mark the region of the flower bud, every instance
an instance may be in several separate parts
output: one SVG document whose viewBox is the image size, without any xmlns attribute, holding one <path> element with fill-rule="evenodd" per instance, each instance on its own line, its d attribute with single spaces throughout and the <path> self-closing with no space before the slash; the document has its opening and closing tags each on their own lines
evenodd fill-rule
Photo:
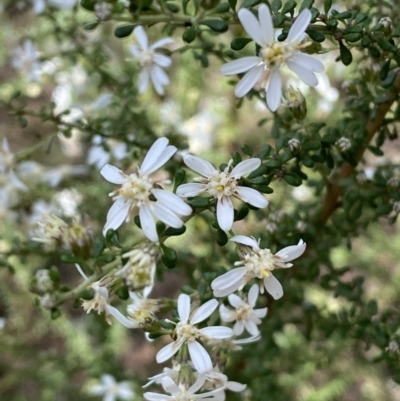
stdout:
<svg viewBox="0 0 400 401">
<path fill-rule="evenodd" d="M 295 154 L 296 153 L 300 150 L 301 146 L 299 139 L 293 138 L 289 140 L 288 143 L 290 151 Z"/>
<path fill-rule="evenodd" d="M 392 177 L 387 181 L 387 186 L 391 188 L 397 188 L 399 186 L 399 182 L 396 178 Z"/>
<path fill-rule="evenodd" d="M 70 251 L 76 256 L 80 257 L 85 258 L 89 257 L 92 249 L 93 242 L 92 235 L 91 231 L 82 225 L 81 225 L 75 218 L 70 225 L 65 229 L 63 230 L 62 237 L 62 242 L 65 248 Z"/>
<path fill-rule="evenodd" d="M 49 292 L 53 291 L 54 287 L 54 283 L 51 279 L 49 270 L 45 269 L 41 269 L 36 272 L 35 277 L 35 288 L 38 292 L 43 293 Z"/>
<path fill-rule="evenodd" d="M 295 89 L 290 85 L 285 96 L 284 105 L 291 111 L 293 115 L 296 120 L 301 121 L 306 117 L 307 113 L 307 108 L 306 101 L 304 97 L 300 91 Z"/>
<path fill-rule="evenodd" d="M 62 243 L 62 238 L 64 231 L 68 226 L 66 222 L 54 214 L 50 213 L 51 214 L 44 214 L 42 217 L 42 221 L 37 222 L 38 226 L 35 231 L 32 240 L 43 243 L 48 250 L 55 250 L 58 245 L 59 247 Z"/>
<path fill-rule="evenodd" d="M 44 308 L 50 310 L 56 306 L 58 304 L 54 295 L 49 293 L 47 293 L 40 297 L 40 305 Z"/>
<path fill-rule="evenodd" d="M 336 141 L 335 145 L 338 147 L 341 152 L 345 152 L 349 150 L 351 147 L 351 142 L 348 138 L 342 137 L 340 139 Z"/>
<path fill-rule="evenodd" d="M 380 23 L 383 27 L 382 31 L 386 34 L 390 34 L 392 31 L 393 27 L 391 18 L 386 16 L 387 17 L 382 17 L 379 21 L 379 25 Z"/>
<path fill-rule="evenodd" d="M 400 212 L 400 203 L 399 201 L 395 201 L 397 202 L 394 202 L 393 207 L 393 211 L 395 214 L 399 214 Z"/>
<path fill-rule="evenodd" d="M 102 2 L 100 3 L 95 4 L 94 9 L 94 13 L 98 20 L 102 21 L 106 21 L 112 18 L 112 5 L 108 3 Z"/>
</svg>

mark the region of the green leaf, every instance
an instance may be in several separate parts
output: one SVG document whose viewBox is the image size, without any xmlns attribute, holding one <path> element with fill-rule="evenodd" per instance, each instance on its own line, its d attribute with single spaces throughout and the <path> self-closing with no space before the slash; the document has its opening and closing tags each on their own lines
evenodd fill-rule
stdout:
<svg viewBox="0 0 400 401">
<path fill-rule="evenodd" d="M 356 42 L 360 40 L 362 35 L 360 34 L 362 33 L 348 33 L 350 34 L 345 34 L 343 37 L 347 42 L 352 43 Z"/>
<path fill-rule="evenodd" d="M 230 7 L 228 3 L 220 3 L 213 11 L 213 13 L 224 13 L 229 11 Z"/>
<path fill-rule="evenodd" d="M 216 32 L 222 33 L 227 31 L 228 30 L 228 26 L 226 22 L 221 20 L 211 19 L 210 20 L 206 20 L 202 22 L 202 24 L 207 26 L 211 29 Z"/>
<path fill-rule="evenodd" d="M 287 184 L 291 185 L 292 186 L 296 186 L 296 187 L 301 185 L 302 184 L 302 180 L 299 177 L 287 174 L 283 176 L 283 178 Z"/>
<path fill-rule="evenodd" d="M 261 0 L 245 0 L 242 5 L 241 8 L 250 8 L 256 5 L 261 3 Z"/>
<path fill-rule="evenodd" d="M 182 37 L 183 41 L 187 43 L 191 43 L 196 37 L 196 30 L 193 26 L 188 28 L 183 32 Z"/>
<path fill-rule="evenodd" d="M 71 254 L 65 254 L 60 256 L 60 260 L 65 263 L 69 264 L 73 264 L 81 262 L 80 261 L 80 260 Z"/>
<path fill-rule="evenodd" d="M 163 252 L 162 261 L 167 268 L 174 268 L 177 260 L 177 252 L 172 248 L 168 247 L 163 244 L 161 246 Z"/>
<path fill-rule="evenodd" d="M 340 49 L 340 56 L 343 64 L 346 65 L 346 66 L 351 64 L 352 60 L 353 60 L 351 52 L 342 42 L 343 41 L 339 41 Z"/>
<path fill-rule="evenodd" d="M 95 29 L 99 24 L 99 22 L 97 21 L 93 22 L 91 22 L 84 24 L 83 29 L 86 31 L 91 31 Z"/>
<path fill-rule="evenodd" d="M 389 72 L 390 66 L 390 59 L 388 59 L 388 60 L 384 62 L 379 73 L 379 77 L 381 81 L 384 81 L 387 77 Z"/>
<path fill-rule="evenodd" d="M 99 257 L 102 253 L 105 247 L 105 242 L 103 238 L 104 237 L 96 237 L 94 241 L 92 252 L 93 257 L 95 258 Z"/>
<path fill-rule="evenodd" d="M 281 26 L 284 22 L 284 17 L 280 14 L 276 15 L 275 15 L 272 17 L 274 26 L 276 28 Z"/>
<path fill-rule="evenodd" d="M 311 8 L 313 5 L 314 4 L 314 0 L 304 0 L 301 5 L 299 10 L 299 14 L 303 9 L 308 8 L 306 9 L 311 9 Z"/>
<path fill-rule="evenodd" d="M 321 32 L 317 30 L 311 29 L 309 29 L 305 31 L 309 36 L 310 38 L 316 42 L 320 43 L 324 41 L 325 39 L 325 35 Z"/>
<path fill-rule="evenodd" d="M 294 12 L 294 8 L 295 10 L 297 4 L 296 1 L 292 0 L 288 0 L 284 5 L 281 11 L 281 15 L 282 13 L 283 15 L 289 12 L 290 13 L 292 14 Z"/>
<path fill-rule="evenodd" d="M 396 46 L 393 45 L 388 41 L 381 37 L 376 35 L 374 38 L 379 47 L 383 50 L 392 52 L 396 52 L 397 50 Z"/>
<path fill-rule="evenodd" d="M 28 125 L 28 123 L 26 119 L 27 118 L 25 118 L 21 116 L 20 116 L 18 120 L 21 127 L 24 128 Z"/>
<path fill-rule="evenodd" d="M 235 11 L 237 3 L 237 0 L 228 0 L 228 2 L 232 10 Z"/>
<path fill-rule="evenodd" d="M 367 36 L 363 36 L 362 40 L 361 41 L 361 46 L 365 48 L 367 48 L 371 45 L 371 41 L 369 37 Z"/>
<path fill-rule="evenodd" d="M 185 170 L 181 169 L 180 169 L 175 173 L 174 182 L 174 187 L 173 192 L 175 193 L 178 186 L 180 186 L 184 182 L 186 175 L 186 174 Z"/>
<path fill-rule="evenodd" d="M 236 212 L 234 217 L 234 221 L 238 221 L 242 220 L 247 216 L 249 212 L 249 208 L 245 205 L 244 205 Z"/>
<path fill-rule="evenodd" d="M 51 311 L 51 319 L 54 320 L 55 320 L 61 316 L 61 312 L 60 309 L 56 308 L 52 308 Z"/>
<path fill-rule="evenodd" d="M 242 159 L 241 155 L 237 152 L 233 152 L 232 157 L 233 162 L 233 166 L 235 166 L 241 162 L 242 160 Z"/>
<path fill-rule="evenodd" d="M 335 15 L 335 18 L 340 20 L 352 18 L 353 14 L 351 11 L 346 11 L 339 13 Z"/>
<path fill-rule="evenodd" d="M 332 0 L 324 0 L 324 11 L 326 16 L 327 16 L 329 11 L 331 8 L 332 4 Z"/>
<path fill-rule="evenodd" d="M 118 293 L 118 297 L 123 300 L 127 300 L 129 297 L 129 290 L 127 286 L 123 286 L 119 288 Z"/>
<path fill-rule="evenodd" d="M 228 241 L 228 237 L 226 233 L 223 230 L 219 229 L 218 228 L 217 235 L 217 239 L 216 237 L 217 244 L 221 246 L 225 246 L 226 245 Z"/>
<path fill-rule="evenodd" d="M 359 24 L 364 21 L 368 18 L 368 15 L 364 14 L 365 13 L 359 12 L 354 21 L 355 26 L 356 25 Z"/>
<path fill-rule="evenodd" d="M 126 25 L 115 28 L 114 35 L 119 38 L 123 38 L 129 36 L 133 31 L 135 27 L 135 25 L 131 24 L 130 25 Z"/>
<path fill-rule="evenodd" d="M 92 11 L 96 10 L 95 9 L 95 6 L 97 2 L 98 1 L 90 0 L 81 0 L 80 5 L 87 10 Z"/>
<path fill-rule="evenodd" d="M 251 157 L 253 156 L 253 150 L 249 145 L 245 144 L 244 144 L 241 146 L 242 152 Z"/>
<path fill-rule="evenodd" d="M 185 225 L 181 226 L 183 227 L 177 228 L 170 227 L 165 230 L 164 234 L 168 236 L 178 236 L 184 234 L 186 231 L 186 227 Z"/>
<path fill-rule="evenodd" d="M 321 145 L 321 142 L 319 141 L 309 141 L 302 144 L 302 149 L 307 150 L 316 150 L 320 149 Z"/>
<path fill-rule="evenodd" d="M 243 49 L 246 45 L 252 41 L 252 39 L 250 38 L 237 38 L 233 40 L 232 41 L 230 46 L 232 50 L 239 50 Z"/>
<path fill-rule="evenodd" d="M 271 3 L 271 9 L 274 14 L 276 14 L 278 13 L 280 8 L 282 7 L 282 3 L 281 0 L 273 0 Z"/>
<path fill-rule="evenodd" d="M 266 144 L 262 146 L 260 152 L 256 156 L 262 160 L 271 153 L 272 149 L 272 147 L 268 144 Z"/>
<path fill-rule="evenodd" d="M 284 137 L 280 137 L 275 140 L 275 148 L 277 154 L 282 148 L 286 142 L 286 139 Z"/>
<path fill-rule="evenodd" d="M 95 291 L 93 289 L 89 288 L 79 293 L 79 297 L 85 300 L 91 300 L 93 299 L 95 295 Z"/>
<path fill-rule="evenodd" d="M 209 198 L 197 197 L 187 200 L 187 202 L 190 206 L 197 208 L 208 208 L 209 206 Z"/>
<path fill-rule="evenodd" d="M 178 13 L 180 10 L 179 6 L 178 6 L 175 4 L 174 3 L 170 3 L 166 2 L 165 4 L 169 11 L 171 11 L 173 13 Z"/>
</svg>

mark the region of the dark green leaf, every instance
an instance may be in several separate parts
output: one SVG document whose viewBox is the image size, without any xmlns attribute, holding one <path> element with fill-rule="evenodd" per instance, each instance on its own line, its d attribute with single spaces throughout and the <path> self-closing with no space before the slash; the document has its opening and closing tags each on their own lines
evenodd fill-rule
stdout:
<svg viewBox="0 0 400 401">
<path fill-rule="evenodd" d="M 311 29 L 309 29 L 305 31 L 309 36 L 310 38 L 316 42 L 320 43 L 324 41 L 325 39 L 325 35 L 321 32 L 317 30 Z"/>
<path fill-rule="evenodd" d="M 340 49 L 340 56 L 343 64 L 346 65 L 346 66 L 351 64 L 352 60 L 353 60 L 351 52 L 342 42 L 343 41 L 339 41 Z"/>
<path fill-rule="evenodd" d="M 209 19 L 211 20 L 206 20 L 202 22 L 202 24 L 207 26 L 214 31 L 220 33 L 225 32 L 228 30 L 228 26 L 226 22 L 221 20 L 215 20 Z"/>
<path fill-rule="evenodd" d="M 226 245 L 228 241 L 228 237 L 226 233 L 223 230 L 219 229 L 218 228 L 217 235 L 217 239 L 216 237 L 217 244 L 221 246 L 225 246 Z"/>
<path fill-rule="evenodd" d="M 131 25 L 127 25 L 121 26 L 116 28 L 114 32 L 115 36 L 119 38 L 123 38 L 129 36 L 133 31 L 135 27 L 135 25 L 129 24 Z"/>
<path fill-rule="evenodd" d="M 384 81 L 387 77 L 389 72 L 390 66 L 390 59 L 388 59 L 388 60 L 384 62 L 379 73 L 379 77 L 381 81 Z"/>
<path fill-rule="evenodd" d="M 324 11 L 326 16 L 327 16 L 329 11 L 331 8 L 332 4 L 332 0 L 324 0 Z"/>
<path fill-rule="evenodd" d="M 183 227 L 177 228 L 170 227 L 165 230 L 164 234 L 168 236 L 178 236 L 184 234 L 186 231 L 186 227 L 185 225 L 181 226 Z"/>
<path fill-rule="evenodd" d="M 294 12 L 294 8 L 295 10 L 297 4 L 296 1 L 292 0 L 287 0 L 289 1 L 286 1 L 281 11 L 281 15 L 282 13 L 283 15 L 289 12 L 290 13 L 292 14 Z"/>
<path fill-rule="evenodd" d="M 235 50 L 239 50 L 243 49 L 246 45 L 252 41 L 252 39 L 248 38 L 237 38 L 231 41 L 231 49 Z"/>
<path fill-rule="evenodd" d="M 302 180 L 299 177 L 287 174 L 283 176 L 283 178 L 287 184 L 291 185 L 292 186 L 296 186 L 296 187 L 301 185 L 302 184 Z"/>
<path fill-rule="evenodd" d="M 196 35 L 196 30 L 193 26 L 188 28 L 183 32 L 182 37 L 183 41 L 187 42 L 185 43 L 190 43 L 195 39 Z"/>
</svg>

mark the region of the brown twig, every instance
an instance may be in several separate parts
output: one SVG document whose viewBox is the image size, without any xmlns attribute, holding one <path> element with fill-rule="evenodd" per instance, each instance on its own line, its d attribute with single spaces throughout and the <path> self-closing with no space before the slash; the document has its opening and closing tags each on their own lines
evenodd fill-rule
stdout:
<svg viewBox="0 0 400 401">
<path fill-rule="evenodd" d="M 327 191 L 321 212 L 317 220 L 317 224 L 324 225 L 339 206 L 339 199 L 343 192 L 343 188 L 339 185 L 340 181 L 351 176 L 355 170 L 355 166 L 350 165 L 349 163 L 345 162 L 342 166 L 337 175 L 335 180 L 327 187 Z M 393 97 L 386 102 L 381 104 L 378 106 L 376 116 L 374 120 L 368 122 L 366 126 L 367 135 L 364 143 L 356 156 L 357 165 L 362 158 L 364 153 L 375 134 L 379 129 L 384 121 L 386 114 L 390 109 L 397 97 L 395 95 L 394 91 L 400 91 L 400 73 L 398 73 L 395 80 L 393 88 L 388 93 L 388 95 Z"/>
</svg>

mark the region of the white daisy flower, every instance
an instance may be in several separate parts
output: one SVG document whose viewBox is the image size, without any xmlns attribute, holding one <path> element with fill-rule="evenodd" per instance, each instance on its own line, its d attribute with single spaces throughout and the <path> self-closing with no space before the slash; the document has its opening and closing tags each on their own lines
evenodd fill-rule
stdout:
<svg viewBox="0 0 400 401">
<path fill-rule="evenodd" d="M 142 70 L 139 77 L 139 93 L 143 93 L 147 90 L 150 79 L 156 91 L 160 95 L 164 95 L 164 86 L 169 85 L 169 79 L 163 68 L 169 67 L 171 64 L 171 58 L 163 54 L 157 53 L 155 50 L 166 45 L 174 42 L 174 40 L 169 37 L 158 40 L 153 44 L 149 46 L 148 38 L 146 33 L 142 26 L 137 26 L 134 31 L 134 34 L 138 43 L 139 47 L 132 44 L 130 46 L 130 50 L 133 56 L 138 60 Z"/>
<path fill-rule="evenodd" d="M 104 395 L 103 401 L 116 401 L 117 399 L 124 400 L 132 400 L 135 395 L 128 382 L 117 382 L 113 376 L 109 374 L 103 374 L 101 378 L 101 384 L 95 385 L 89 389 L 89 393 L 96 396 L 99 395 Z"/>
<path fill-rule="evenodd" d="M 207 327 L 199 329 L 195 326 L 210 316 L 218 306 L 218 301 L 213 299 L 205 303 L 190 315 L 190 297 L 185 294 L 181 294 L 178 299 L 178 313 L 180 321 L 176 326 L 174 333 L 175 341 L 162 348 L 158 353 L 156 357 L 157 362 L 161 363 L 169 359 L 178 352 L 179 349 L 185 344 L 187 344 L 189 353 L 194 366 L 199 373 L 207 372 L 212 369 L 212 362 L 208 353 L 198 340 L 206 340 L 210 338 L 217 339 L 224 339 L 232 337 L 233 333 L 231 328 L 220 326 Z"/>
<path fill-rule="evenodd" d="M 238 235 L 231 238 L 232 241 L 238 244 L 241 261 L 236 262 L 234 266 L 239 266 L 214 279 L 211 286 L 214 291 L 214 296 L 219 297 L 224 297 L 243 287 L 247 282 L 253 278 L 257 278 L 261 280 L 260 292 L 263 293 L 264 289 L 275 299 L 280 299 L 283 295 L 283 290 L 281 285 L 277 279 L 273 276 L 272 271 L 275 269 L 292 267 L 291 261 L 301 256 L 305 252 L 306 245 L 301 239 L 297 245 L 286 247 L 274 255 L 269 249 L 261 249 L 258 242 L 253 238 L 241 235 Z"/>
<path fill-rule="evenodd" d="M 167 162 L 177 150 L 175 146 L 168 146 L 168 138 L 158 138 L 149 150 L 141 165 L 135 173 L 128 175 L 123 172 L 116 167 L 108 164 L 101 169 L 101 173 L 106 180 L 112 183 L 121 185 L 121 188 L 110 193 L 109 196 L 113 198 L 114 202 L 107 215 L 107 220 L 103 231 L 104 235 L 109 229 L 118 229 L 124 221 L 129 221 L 131 216 L 135 214 L 139 215 L 142 229 L 149 240 L 154 242 L 158 242 L 158 237 L 153 214 L 160 220 L 169 226 L 176 228 L 182 227 L 183 222 L 178 215 L 188 216 L 192 213 L 192 209 L 175 194 L 154 187 L 154 183 L 149 176 Z M 150 199 L 154 197 L 156 201 Z"/>
<path fill-rule="evenodd" d="M 261 318 L 265 317 L 267 313 L 267 308 L 254 309 L 259 293 L 259 286 L 255 283 L 251 288 L 248 294 L 248 300 L 247 302 L 237 295 L 235 294 L 230 294 L 228 298 L 229 302 L 236 310 L 231 310 L 222 304 L 220 307 L 220 312 L 221 320 L 225 322 L 231 322 L 236 321 L 233 330 L 234 335 L 238 336 L 242 334 L 245 328 L 253 337 L 259 335 L 259 330 L 257 327 L 261 322 Z"/>
<path fill-rule="evenodd" d="M 11 63 L 13 67 L 19 70 L 26 75 L 26 82 L 40 82 L 41 69 L 40 54 L 37 48 L 31 40 L 26 40 L 22 45 L 14 50 L 14 56 Z"/>
<path fill-rule="evenodd" d="M 250 91 L 261 78 L 267 69 L 269 73 L 269 81 L 266 90 L 266 99 L 268 108 L 272 111 L 276 111 L 281 101 L 282 93 L 282 82 L 279 68 L 285 64 L 309 86 L 316 86 L 318 81 L 314 73 L 324 71 L 324 66 L 320 61 L 309 55 L 299 52 L 305 45 L 300 44 L 311 19 L 311 11 L 305 8 L 296 19 L 289 31 L 287 40 L 283 42 L 276 41 L 272 18 L 267 5 L 261 4 L 258 10 L 258 20 L 251 11 L 243 8 L 239 10 L 238 15 L 239 19 L 247 33 L 261 48 L 258 56 L 243 57 L 223 65 L 220 71 L 223 75 L 233 75 L 247 72 L 235 88 L 235 97 L 243 97 Z"/>
<path fill-rule="evenodd" d="M 184 163 L 190 168 L 204 177 L 195 178 L 196 183 L 183 184 L 178 187 L 176 193 L 182 197 L 193 197 L 207 192 L 218 200 L 217 205 L 217 218 L 219 226 L 222 230 L 227 231 L 231 229 L 234 221 L 234 211 L 231 197 L 233 196 L 258 208 L 263 208 L 267 206 L 268 202 L 262 194 L 252 188 L 236 185 L 241 177 L 257 169 L 261 165 L 261 160 L 257 158 L 252 158 L 241 162 L 230 171 L 230 162 L 227 168 L 223 171 L 215 169 L 213 165 L 204 159 L 188 154 L 184 156 Z"/>
<path fill-rule="evenodd" d="M 222 401 L 221 394 L 225 388 L 221 388 L 204 393 L 199 394 L 195 394 L 199 389 L 197 381 L 189 388 L 183 384 L 177 385 L 172 378 L 167 376 L 162 379 L 162 385 L 165 391 L 170 393 L 172 395 L 167 395 L 156 393 L 151 392 L 147 392 L 143 394 L 144 398 L 149 401 L 193 401 L 205 399 L 210 400 L 215 400 Z"/>
</svg>

